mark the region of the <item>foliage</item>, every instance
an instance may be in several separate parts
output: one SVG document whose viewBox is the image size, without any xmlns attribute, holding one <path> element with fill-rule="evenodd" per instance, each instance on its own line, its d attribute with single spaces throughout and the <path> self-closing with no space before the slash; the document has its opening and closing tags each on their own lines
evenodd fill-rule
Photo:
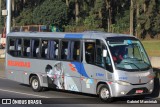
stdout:
<svg viewBox="0 0 160 107">
<path fill-rule="evenodd" d="M 16 19 L 16 25 L 23 26 L 21 25 L 26 25 L 33 24 L 33 13 L 32 15 L 33 11 L 32 9 L 28 9 L 26 10 L 25 10 L 22 12 L 20 14 Z"/>
<path fill-rule="evenodd" d="M 150 38 L 156 38 L 157 35 L 160 34 L 160 0 L 132 0 L 133 2 L 133 15 L 131 15 L 131 10 L 130 12 L 131 4 L 131 0 L 12 0 L 15 6 L 13 10 L 12 11 L 12 19 L 16 20 L 14 21 L 13 25 L 18 25 L 41 24 L 46 24 L 44 25 L 53 24 L 65 30 L 63 31 L 72 31 L 77 32 L 75 31 L 96 30 L 101 30 L 116 33 L 129 33 L 131 25 L 130 22 L 133 22 L 133 29 L 134 35 L 135 35 L 141 39 L 147 38 L 149 34 Z M 5 9 L 5 4 L 6 0 L 2 0 L 2 8 Z M 4 22 L 4 17 L 2 17 L 0 21 Z M 4 26 L 4 24 L 5 23 L 1 23 L 0 26 Z M 130 20 L 133 19 L 133 21 Z"/>
<path fill-rule="evenodd" d="M 33 12 L 33 20 L 35 24 L 53 24 L 59 26 L 65 25 L 67 20 L 67 7 L 64 2 L 63 2 L 60 0 L 45 0 L 45 2 L 44 2 L 39 6 L 37 6 Z"/>
</svg>

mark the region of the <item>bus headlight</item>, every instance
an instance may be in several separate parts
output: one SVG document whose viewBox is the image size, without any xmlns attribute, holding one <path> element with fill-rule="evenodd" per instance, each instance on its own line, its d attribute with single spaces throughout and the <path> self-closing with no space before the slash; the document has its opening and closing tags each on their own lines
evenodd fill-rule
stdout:
<svg viewBox="0 0 160 107">
<path fill-rule="evenodd" d="M 153 84 L 154 80 L 153 79 L 149 81 L 149 84 Z"/>
<path fill-rule="evenodd" d="M 130 83 L 122 81 L 116 81 L 119 85 L 123 85 L 125 86 L 132 85 Z"/>
</svg>

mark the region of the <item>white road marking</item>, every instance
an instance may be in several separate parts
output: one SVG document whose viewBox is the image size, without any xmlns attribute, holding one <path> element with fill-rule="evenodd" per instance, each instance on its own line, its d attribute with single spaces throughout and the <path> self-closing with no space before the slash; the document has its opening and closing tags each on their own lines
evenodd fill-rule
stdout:
<svg viewBox="0 0 160 107">
<path fill-rule="evenodd" d="M 0 79 L 7 79 L 5 77 L 1 77 L 0 75 Z"/>
<path fill-rule="evenodd" d="M 13 93 L 25 95 L 30 96 L 38 97 L 45 98 L 50 98 L 46 96 L 36 95 L 30 94 L 21 92 L 17 92 L 9 90 L 0 89 L 0 91 Z"/>
</svg>

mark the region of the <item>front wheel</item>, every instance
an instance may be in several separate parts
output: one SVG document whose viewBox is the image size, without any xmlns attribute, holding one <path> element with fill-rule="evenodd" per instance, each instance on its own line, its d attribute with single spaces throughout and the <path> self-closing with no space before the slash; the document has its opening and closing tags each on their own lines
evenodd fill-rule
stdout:
<svg viewBox="0 0 160 107">
<path fill-rule="evenodd" d="M 108 85 L 102 85 L 100 88 L 99 92 L 99 96 L 101 100 L 108 103 L 112 102 L 113 98 L 111 98 L 110 90 L 109 89 Z"/>
<path fill-rule="evenodd" d="M 31 83 L 30 84 L 32 88 L 33 91 L 38 92 L 42 91 L 43 88 L 40 86 L 40 84 L 39 80 L 37 76 L 33 76 L 31 79 Z"/>
</svg>

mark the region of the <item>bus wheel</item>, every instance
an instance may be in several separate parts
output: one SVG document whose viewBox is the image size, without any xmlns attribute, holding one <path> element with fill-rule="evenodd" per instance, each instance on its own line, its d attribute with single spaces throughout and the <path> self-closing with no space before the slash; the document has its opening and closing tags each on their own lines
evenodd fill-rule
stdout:
<svg viewBox="0 0 160 107">
<path fill-rule="evenodd" d="M 2 45 L 0 45 L 0 49 L 3 49 Z"/>
<path fill-rule="evenodd" d="M 102 101 L 107 102 L 107 103 L 112 102 L 113 98 L 111 98 L 110 91 L 108 85 L 104 84 L 106 85 L 102 85 L 100 88 L 99 92 L 99 96 Z"/>
<path fill-rule="evenodd" d="M 42 91 L 43 88 L 40 86 L 40 84 L 39 80 L 37 76 L 33 76 L 31 79 L 31 83 L 30 84 L 32 88 L 33 91 L 38 92 Z"/>
</svg>

